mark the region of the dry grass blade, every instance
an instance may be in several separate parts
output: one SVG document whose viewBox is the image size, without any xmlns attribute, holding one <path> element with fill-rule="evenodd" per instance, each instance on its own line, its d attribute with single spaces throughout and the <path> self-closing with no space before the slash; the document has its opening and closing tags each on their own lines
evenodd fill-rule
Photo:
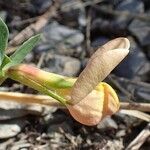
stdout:
<svg viewBox="0 0 150 150">
<path fill-rule="evenodd" d="M 138 150 L 150 135 L 150 122 L 140 133 L 128 146 L 126 149 L 127 150 Z"/>
<path fill-rule="evenodd" d="M 122 109 L 118 112 L 125 114 L 136 117 L 137 118 L 141 119 L 145 121 L 150 122 L 150 115 L 140 111 L 136 110 L 128 110 Z"/>
<path fill-rule="evenodd" d="M 125 38 L 117 38 L 107 43 L 101 47 L 93 54 L 88 63 L 86 67 L 79 76 L 73 87 L 71 94 L 71 99 L 73 104 L 75 104 L 77 103 L 88 95 L 98 84 L 100 82 L 105 79 L 108 74 L 124 59 L 129 52 L 129 50 L 128 50 L 130 45 L 129 40 Z"/>
<path fill-rule="evenodd" d="M 144 112 L 150 112 L 150 103 L 139 103 L 131 102 L 133 103 L 125 102 L 121 102 L 120 104 L 120 108 L 123 109 L 136 110 L 138 110 Z"/>
<path fill-rule="evenodd" d="M 0 101 L 3 100 L 9 101 L 13 101 L 26 104 L 40 104 L 44 105 L 53 106 L 62 107 L 61 103 L 58 102 L 54 99 L 48 96 L 42 95 L 25 94 L 15 92 L 0 92 Z"/>
<path fill-rule="evenodd" d="M 42 104 L 51 105 L 59 107 L 64 107 L 61 104 L 52 98 L 48 96 L 42 95 L 25 94 L 16 92 L 0 92 L 0 100 L 5 100 L 10 101 L 8 100 L 12 101 L 24 103 L 35 103 Z M 134 103 L 136 102 L 132 103 L 122 102 L 120 103 L 120 107 L 121 109 L 125 109 L 132 110 L 130 109 L 138 110 L 144 112 L 150 112 L 150 104 L 148 103 Z"/>
</svg>

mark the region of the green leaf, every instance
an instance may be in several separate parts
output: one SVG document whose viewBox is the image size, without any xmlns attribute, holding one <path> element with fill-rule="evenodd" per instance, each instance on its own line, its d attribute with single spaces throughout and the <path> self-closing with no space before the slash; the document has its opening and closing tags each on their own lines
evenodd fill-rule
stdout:
<svg viewBox="0 0 150 150">
<path fill-rule="evenodd" d="M 15 52 L 13 52 L 15 53 L 10 56 L 11 62 L 5 65 L 3 69 L 5 70 L 9 68 L 10 67 L 20 64 L 28 53 L 31 51 L 40 39 L 40 35 L 35 35 L 37 36 L 34 36 L 29 39 L 20 46 Z"/>
<path fill-rule="evenodd" d="M 2 64 L 1 65 L 1 69 L 7 64 L 11 62 L 11 59 L 5 54 L 4 53 L 4 58 Z"/>
<path fill-rule="evenodd" d="M 4 58 L 4 52 L 7 47 L 9 33 L 8 29 L 6 25 L 0 17 L 0 67 L 2 63 Z"/>
<path fill-rule="evenodd" d="M 2 63 L 0 67 L 0 76 L 4 76 L 5 74 L 4 70 L 3 69 L 4 66 L 11 62 L 11 60 L 8 56 L 4 54 L 4 58 Z"/>
<path fill-rule="evenodd" d="M 0 67 L 0 86 L 7 78 L 7 76 L 5 76 L 5 73 L 3 69 L 2 70 L 3 66 L 4 66 L 8 63 L 12 62 L 11 61 L 10 58 L 6 55 L 4 55 L 4 58 L 1 66 Z"/>
</svg>

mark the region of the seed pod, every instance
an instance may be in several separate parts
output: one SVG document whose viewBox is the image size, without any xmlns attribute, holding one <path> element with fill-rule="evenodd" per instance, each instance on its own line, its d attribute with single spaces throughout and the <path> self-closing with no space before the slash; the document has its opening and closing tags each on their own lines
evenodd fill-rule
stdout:
<svg viewBox="0 0 150 150">
<path fill-rule="evenodd" d="M 117 38 L 107 43 L 101 47 L 93 54 L 84 70 L 82 72 L 79 76 L 72 89 L 71 94 L 71 103 L 74 104 L 78 103 L 79 102 L 83 99 L 103 80 L 104 80 L 109 73 L 124 59 L 129 52 L 129 50 L 128 50 L 130 45 L 129 40 L 125 38 Z"/>
</svg>

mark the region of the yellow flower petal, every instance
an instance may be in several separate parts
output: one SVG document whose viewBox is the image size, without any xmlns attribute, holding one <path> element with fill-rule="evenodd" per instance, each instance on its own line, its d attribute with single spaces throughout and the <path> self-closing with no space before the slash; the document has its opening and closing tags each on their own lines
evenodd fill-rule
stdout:
<svg viewBox="0 0 150 150">
<path fill-rule="evenodd" d="M 76 120 L 81 123 L 86 125 L 91 126 L 98 124 L 102 119 L 108 115 L 111 115 L 118 111 L 120 105 L 119 102 L 117 95 L 113 89 L 112 87 L 105 83 L 100 83 L 96 88 L 96 90 L 94 90 L 78 103 L 74 105 L 67 105 L 67 107 L 70 113 L 73 117 Z"/>
</svg>

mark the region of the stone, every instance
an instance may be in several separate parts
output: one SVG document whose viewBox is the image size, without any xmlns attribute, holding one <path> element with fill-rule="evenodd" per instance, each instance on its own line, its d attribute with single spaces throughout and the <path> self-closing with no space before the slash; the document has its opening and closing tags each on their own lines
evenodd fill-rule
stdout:
<svg viewBox="0 0 150 150">
<path fill-rule="evenodd" d="M 119 137 L 124 137 L 126 134 L 126 130 L 120 130 L 116 133 L 116 137 L 121 138 Z"/>
<path fill-rule="evenodd" d="M 6 21 L 7 13 L 6 11 L 0 11 L 0 19 L 1 17 L 3 21 L 4 19 L 4 23 Z"/>
<path fill-rule="evenodd" d="M 150 64 L 148 60 L 147 60 L 140 69 L 137 73 L 136 76 L 138 77 L 135 77 L 135 79 L 140 80 L 144 82 L 149 82 L 150 80 L 149 75 L 150 77 Z"/>
<path fill-rule="evenodd" d="M 128 28 L 132 35 L 134 35 L 138 40 L 141 46 L 150 46 L 150 22 L 142 21 L 143 20 L 134 19 L 129 26 L 129 28 Z"/>
<path fill-rule="evenodd" d="M 75 76 L 79 73 L 81 65 L 80 61 L 76 58 L 71 57 L 67 56 L 58 55 L 54 55 L 48 54 L 50 55 L 47 55 L 45 59 L 46 61 L 46 66 L 48 69 L 48 71 L 56 73 L 67 76 Z"/>
<path fill-rule="evenodd" d="M 25 58 L 24 61 L 27 63 L 31 63 L 34 58 L 34 54 L 31 52 L 32 53 L 28 53 Z"/>
<path fill-rule="evenodd" d="M 145 102 L 149 103 L 150 101 L 150 89 L 142 87 L 137 87 L 139 88 L 136 88 L 134 92 L 134 96 L 136 97 L 138 103 L 138 99 L 139 101 L 140 102 Z"/>
<path fill-rule="evenodd" d="M 50 49 L 50 45 L 47 43 L 43 42 L 39 44 L 36 46 L 36 49 L 33 49 L 34 52 L 38 54 L 49 50 Z"/>
<path fill-rule="evenodd" d="M 56 22 L 52 22 L 52 23 L 48 25 L 44 28 L 42 32 L 43 32 L 42 40 L 39 46 L 42 45 L 46 45 L 45 51 L 46 50 L 50 50 L 54 52 L 55 54 L 59 54 L 72 55 L 77 52 L 79 53 L 78 57 L 80 55 L 81 51 L 78 52 L 77 48 L 81 47 L 81 44 L 84 40 L 84 36 L 82 32 L 81 34 L 81 31 L 73 29 L 63 25 L 61 25 Z M 37 48 L 37 52 L 42 50 L 38 50 L 38 46 Z"/>
<path fill-rule="evenodd" d="M 50 143 L 51 143 L 49 148 L 53 150 L 58 149 L 60 148 L 61 144 L 64 144 L 65 144 L 64 139 L 64 135 L 60 133 L 56 133 L 58 132 L 54 133 L 53 135 L 50 135 Z M 60 144 L 58 144 L 59 142 Z"/>
<path fill-rule="evenodd" d="M 150 60 L 150 46 L 149 46 L 147 54 L 148 59 Z"/>
<path fill-rule="evenodd" d="M 53 107 L 49 107 L 36 104 L 23 104 L 15 102 L 8 101 L 2 100 L 0 102 L 0 121 L 2 120 L 6 120 L 10 119 L 19 118 L 30 114 L 33 115 L 37 115 L 42 116 L 53 112 L 57 109 Z"/>
<path fill-rule="evenodd" d="M 70 125 L 66 122 L 64 122 L 57 124 L 52 124 L 54 125 L 50 124 L 50 126 L 49 126 L 47 131 L 48 133 L 49 134 L 56 133 L 54 132 L 60 133 L 60 128 L 63 129 L 64 132 L 69 133 L 73 133 L 73 132 Z"/>
<path fill-rule="evenodd" d="M 103 150 L 120 150 L 124 149 L 123 140 L 118 140 L 114 139 L 112 140 L 107 140 L 107 142 L 103 148 Z"/>
<path fill-rule="evenodd" d="M 145 10 L 150 10 L 149 0 L 142 0 L 144 4 L 145 8 Z"/>
<path fill-rule="evenodd" d="M 124 28 L 118 26 L 119 24 L 117 25 L 114 19 L 112 20 L 105 19 L 99 18 L 97 18 L 93 20 L 91 26 L 91 37 L 92 41 L 93 41 L 100 37 L 100 39 L 102 35 L 108 36 L 111 37 L 112 35 L 119 36 L 124 36 L 126 35 L 125 30 Z M 122 24 L 121 25 L 122 27 Z"/>
<path fill-rule="evenodd" d="M 51 148 L 49 147 L 51 147 L 49 143 L 45 143 L 47 144 L 43 144 L 39 146 L 38 145 L 36 146 L 32 146 L 33 149 L 42 150 L 50 150 Z"/>
<path fill-rule="evenodd" d="M 91 46 L 95 48 L 97 48 L 103 45 L 109 41 L 110 40 L 106 37 L 104 36 L 100 36 L 98 37 L 92 41 Z"/>
<path fill-rule="evenodd" d="M 105 130 L 110 129 L 117 129 L 118 127 L 117 123 L 110 117 L 106 117 L 108 118 L 104 118 L 97 126 L 98 129 L 107 129 Z"/>
<path fill-rule="evenodd" d="M 116 10 L 123 11 L 128 11 L 136 13 L 143 13 L 144 11 L 144 5 L 142 1 L 140 0 L 124 0 L 126 1 L 122 1 L 121 4 L 120 2 L 116 8 Z"/>
<path fill-rule="evenodd" d="M 78 18 L 78 22 L 81 27 L 85 27 L 87 22 L 86 17 L 86 12 L 84 8 L 83 7 L 80 11 L 79 17 Z"/>
<path fill-rule="evenodd" d="M 16 143 L 12 145 L 11 148 L 13 150 L 19 150 L 19 149 L 23 150 L 27 150 L 32 147 L 32 144 L 30 143 L 19 143 L 21 144 Z"/>
<path fill-rule="evenodd" d="M 124 123 L 122 124 L 124 129 L 121 130 L 125 130 L 129 127 L 132 128 L 130 127 L 134 127 L 134 123 L 137 122 L 137 123 L 141 121 L 141 120 L 138 119 L 138 118 L 124 114 L 119 111 L 119 113 L 118 111 L 115 115 L 118 119 L 119 120 Z M 120 123 L 119 127 L 120 129 L 120 125 L 121 125 Z"/>
<path fill-rule="evenodd" d="M 75 46 L 81 44 L 81 43 L 84 39 L 84 38 L 83 34 L 79 31 L 74 29 L 68 28 L 67 26 L 61 25 L 56 22 L 52 22 L 52 23 L 45 27 L 44 31 L 43 35 L 44 33 L 45 40 L 47 40 L 47 41 L 52 43 L 52 41 L 53 43 L 54 41 L 53 46 L 55 42 L 56 43 L 62 42 L 60 41 L 64 42 L 63 41 L 68 44 L 71 44 L 71 46 Z M 69 39 L 71 38 L 72 40 Z"/>
<path fill-rule="evenodd" d="M 140 70 L 141 68 L 142 70 L 144 66 L 145 68 L 144 64 L 146 64 L 148 60 L 147 59 L 145 55 L 140 48 L 136 43 L 133 38 L 129 37 L 127 38 L 129 39 L 131 44 L 130 51 L 126 58 L 114 69 L 113 73 L 118 76 L 121 77 L 123 77 L 131 79 L 135 78 L 138 74 L 138 73 Z M 143 71 L 146 72 L 146 71 L 147 70 Z"/>
<path fill-rule="evenodd" d="M 118 6 L 114 9 L 116 10 L 122 12 L 120 11 L 125 11 L 133 13 L 144 13 L 144 5 L 142 1 L 138 0 L 127 0 L 123 1 L 117 5 Z M 126 29 L 129 23 L 132 19 L 133 18 L 129 16 L 119 15 L 117 18 L 112 21 L 112 25 L 113 23 L 115 27 L 116 25 L 116 30 L 117 28 Z"/>
<path fill-rule="evenodd" d="M 14 119 L 16 120 L 11 120 L 3 122 L 0 122 L 0 139 L 4 139 L 16 136 L 20 131 L 21 133 L 21 131 L 27 123 L 26 120 L 20 119 Z"/>
<path fill-rule="evenodd" d="M 60 120 L 59 123 L 50 124 L 48 128 L 47 133 L 50 138 L 50 141 L 51 145 L 50 143 L 51 148 L 49 149 L 57 149 L 59 146 L 59 144 L 55 144 L 58 143 L 60 143 L 61 146 L 61 144 L 65 145 L 64 144 L 68 143 L 67 140 L 64 139 L 64 135 L 66 137 L 69 137 L 69 141 L 71 141 L 71 143 L 75 146 L 77 146 L 77 142 L 79 144 L 81 144 L 82 140 L 80 136 L 75 136 L 73 131 L 71 127 L 73 126 L 71 122 L 71 126 L 68 122 L 69 121 L 65 121 L 60 123 Z"/>
<path fill-rule="evenodd" d="M 81 28 L 86 26 L 86 13 L 84 5 L 84 2 L 80 1 L 68 0 L 70 1 L 66 0 L 61 0 L 60 3 L 61 7 L 60 8 L 61 13 L 60 22 L 64 24 L 66 24 L 70 26 L 80 26 Z"/>
<path fill-rule="evenodd" d="M 34 11 L 34 12 L 40 14 L 45 12 L 52 4 L 52 0 L 44 0 L 40 1 L 42 0 L 38 0 L 34 1 L 36 0 L 31 0 L 31 5 L 33 6 L 30 6 L 33 10 L 31 11 L 32 13 L 34 9 Z"/>
</svg>

